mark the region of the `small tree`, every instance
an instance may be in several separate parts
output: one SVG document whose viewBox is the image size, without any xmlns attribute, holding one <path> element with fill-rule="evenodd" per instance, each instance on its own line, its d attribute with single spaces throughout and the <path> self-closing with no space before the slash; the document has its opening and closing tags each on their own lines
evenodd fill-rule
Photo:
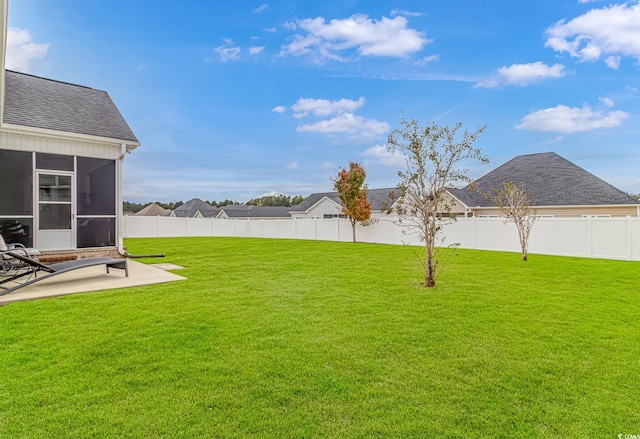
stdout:
<svg viewBox="0 0 640 439">
<path fill-rule="evenodd" d="M 467 175 L 468 169 L 460 169 L 461 162 L 468 160 L 478 160 L 483 163 L 489 162 L 473 144 L 486 127 L 482 127 L 472 134 L 465 130 L 461 141 L 456 141 L 456 136 L 461 127 L 459 123 L 452 128 L 439 126 L 434 123 L 422 127 L 416 119 L 408 120 L 403 116 L 401 120 L 402 127 L 391 132 L 388 137 L 388 149 L 391 153 L 401 149 L 406 158 L 406 171 L 397 172 L 402 181 L 398 186 L 400 193 L 392 210 L 397 213 L 404 225 L 418 234 L 419 238 L 425 242 L 425 286 L 434 288 L 436 272 L 435 247 L 436 237 L 442 230 L 442 222 L 446 220 L 451 209 L 450 200 L 446 195 L 446 188 L 472 181 Z"/>
<path fill-rule="evenodd" d="M 364 183 L 366 176 L 366 172 L 360 164 L 355 162 L 349 162 L 349 170 L 343 168 L 338 174 L 335 180 L 333 178 L 334 188 L 338 193 L 342 208 L 342 213 L 346 215 L 351 223 L 353 235 L 353 242 L 356 242 L 356 223 L 367 221 L 371 215 L 371 205 L 368 200 L 368 187 Z"/>
<path fill-rule="evenodd" d="M 516 226 L 518 233 L 521 249 L 523 262 L 528 260 L 528 247 L 530 235 L 535 219 L 535 210 L 531 208 L 529 200 L 524 189 L 511 182 L 505 182 L 502 189 L 492 189 L 493 197 L 496 206 L 500 207 L 506 218 L 505 222 L 513 222 Z"/>
</svg>

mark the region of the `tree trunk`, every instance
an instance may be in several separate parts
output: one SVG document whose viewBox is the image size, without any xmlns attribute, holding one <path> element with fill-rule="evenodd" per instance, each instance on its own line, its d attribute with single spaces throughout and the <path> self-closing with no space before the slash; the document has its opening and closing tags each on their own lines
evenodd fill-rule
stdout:
<svg viewBox="0 0 640 439">
<path fill-rule="evenodd" d="M 356 240 L 356 221 L 354 220 L 351 221 L 352 229 L 352 233 L 353 241 L 355 244 Z"/>
<path fill-rule="evenodd" d="M 427 269 L 425 283 L 425 287 L 435 287 L 436 283 L 435 282 L 435 261 L 431 249 L 427 247 Z"/>
</svg>

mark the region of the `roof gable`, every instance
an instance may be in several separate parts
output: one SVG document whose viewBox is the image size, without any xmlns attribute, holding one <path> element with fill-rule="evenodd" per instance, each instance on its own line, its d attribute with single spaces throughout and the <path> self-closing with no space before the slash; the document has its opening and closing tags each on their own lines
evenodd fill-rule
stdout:
<svg viewBox="0 0 640 439">
<path fill-rule="evenodd" d="M 202 216 L 208 217 L 215 216 L 220 210 L 212 206 L 198 198 L 194 198 L 186 202 L 173 210 L 173 215 L 179 217 L 187 217 L 191 218 L 195 216 L 199 211 Z M 215 214 L 212 213 L 215 211 Z"/>
<path fill-rule="evenodd" d="M 96 136 L 138 143 L 137 139 L 108 94 L 104 91 L 7 70 L 5 76 L 5 96 L 3 122 L 16 125 Z"/>
<path fill-rule="evenodd" d="M 448 191 L 468 207 L 494 207 L 493 200 L 483 197 L 482 193 L 490 193 L 492 188 L 501 189 L 505 182 L 511 182 L 519 186 L 526 192 L 532 206 L 610 205 L 638 204 L 638 202 L 627 194 L 571 162 L 553 152 L 517 156 L 475 181 L 478 190 L 474 191 L 468 186 L 462 189 L 452 189 Z"/>
</svg>

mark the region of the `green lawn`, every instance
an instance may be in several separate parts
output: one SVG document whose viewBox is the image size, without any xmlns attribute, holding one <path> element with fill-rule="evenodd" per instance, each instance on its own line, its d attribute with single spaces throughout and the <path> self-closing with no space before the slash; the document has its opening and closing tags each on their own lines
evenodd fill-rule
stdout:
<svg viewBox="0 0 640 439">
<path fill-rule="evenodd" d="M 434 289 L 422 288 L 416 248 L 372 244 L 228 238 L 127 239 L 130 254 L 166 252 L 167 258 L 145 262 L 171 262 L 187 267 L 179 271 L 188 281 L 17 303 L 0 307 L 0 437 L 41 438 L 84 437 L 265 437 L 278 438 L 327 437 L 570 437 L 617 438 L 619 434 L 640 434 L 640 263 L 531 255 L 528 263 L 521 262 L 519 254 L 461 250 L 449 260 Z"/>
</svg>

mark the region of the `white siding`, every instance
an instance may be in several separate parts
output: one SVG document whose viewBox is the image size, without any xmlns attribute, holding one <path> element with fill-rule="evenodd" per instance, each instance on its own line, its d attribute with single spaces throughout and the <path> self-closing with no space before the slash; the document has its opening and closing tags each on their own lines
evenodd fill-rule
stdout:
<svg viewBox="0 0 640 439">
<path fill-rule="evenodd" d="M 54 154 L 69 155 L 116 160 L 120 155 L 120 144 L 114 143 L 113 144 L 96 142 L 82 141 L 46 137 L 42 136 L 12 133 L 4 132 L 0 132 L 0 149 L 24 151 L 31 151 Z"/>
</svg>

